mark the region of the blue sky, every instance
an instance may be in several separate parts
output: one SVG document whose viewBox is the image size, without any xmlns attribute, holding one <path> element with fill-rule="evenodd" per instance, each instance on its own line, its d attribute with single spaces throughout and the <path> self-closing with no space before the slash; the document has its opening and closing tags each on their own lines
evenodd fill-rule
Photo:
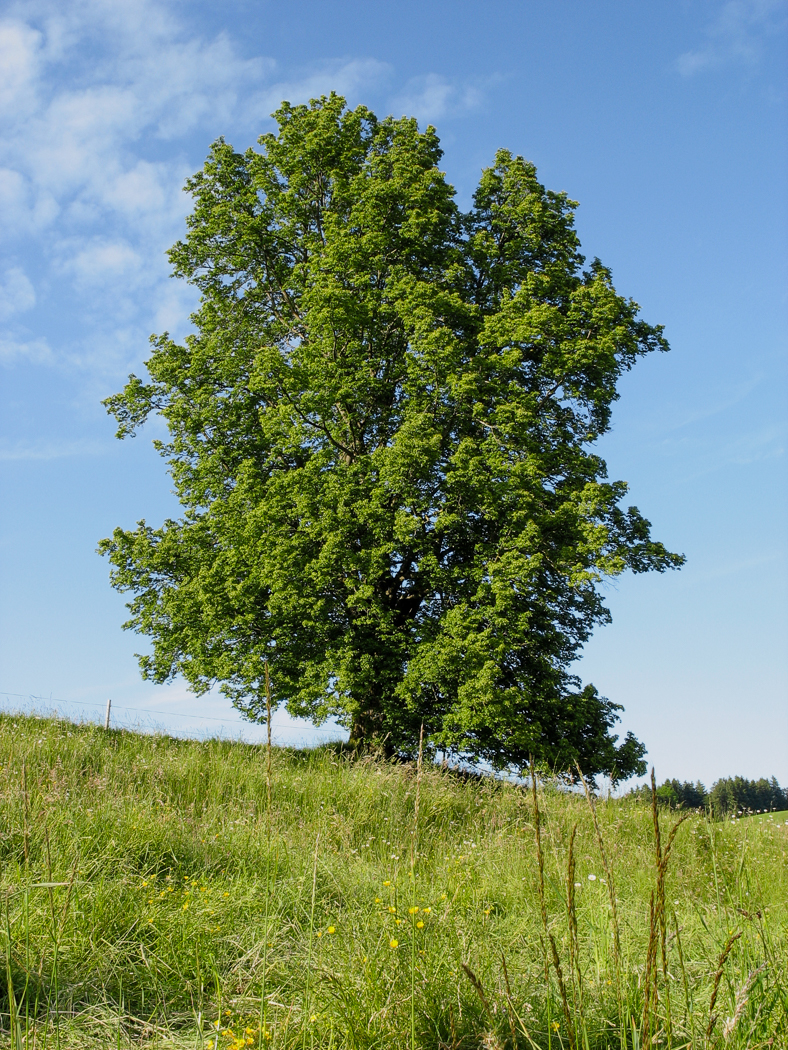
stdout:
<svg viewBox="0 0 788 1050">
<path fill-rule="evenodd" d="M 381 114 L 411 114 L 436 125 L 445 150 L 444 167 L 464 206 L 496 148 L 506 147 L 536 163 L 542 182 L 580 202 L 576 221 L 585 253 L 611 266 L 617 290 L 639 301 L 646 321 L 663 324 L 673 351 L 642 362 L 626 378 L 602 452 L 665 544 L 689 557 L 681 573 L 621 579 L 608 593 L 614 623 L 595 634 L 577 671 L 626 709 L 621 724 L 645 742 L 660 779 L 774 775 L 788 784 L 788 646 L 786 412 L 787 3 L 783 0 L 665 0 L 657 5 L 608 0 L 520 0 L 316 3 L 310 0 L 165 3 L 146 0 L 26 3 L 0 5 L 0 692 L 51 697 L 60 711 L 91 715 L 111 697 L 119 719 L 189 731 L 240 732 L 241 721 L 220 697 L 193 698 L 179 682 L 164 688 L 141 683 L 133 655 L 145 642 L 120 630 L 125 611 L 94 546 L 116 526 L 178 514 L 162 462 L 151 448 L 155 422 L 135 441 L 119 443 L 99 402 L 142 368 L 151 332 L 185 333 L 194 293 L 169 278 L 164 250 L 181 235 L 189 203 L 181 188 L 219 134 L 243 148 L 273 126 L 268 116 L 283 98 L 296 103 L 333 89 Z M 276 714 L 281 742 L 324 739 Z"/>
</svg>

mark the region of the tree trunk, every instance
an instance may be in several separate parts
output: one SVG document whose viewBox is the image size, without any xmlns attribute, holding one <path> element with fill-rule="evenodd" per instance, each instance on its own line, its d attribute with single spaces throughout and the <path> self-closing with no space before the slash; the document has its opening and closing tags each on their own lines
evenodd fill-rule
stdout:
<svg viewBox="0 0 788 1050">
<path fill-rule="evenodd" d="M 384 715 L 379 703 L 370 698 L 355 714 L 352 725 L 348 745 L 354 750 L 367 752 L 382 751 L 387 757 L 394 752 L 391 746 L 387 746 L 389 736 L 383 732 L 383 723 Z"/>
</svg>

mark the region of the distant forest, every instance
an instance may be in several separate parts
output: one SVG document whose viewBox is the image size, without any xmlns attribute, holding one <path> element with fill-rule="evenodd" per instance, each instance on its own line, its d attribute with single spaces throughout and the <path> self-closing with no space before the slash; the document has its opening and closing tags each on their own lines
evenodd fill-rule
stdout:
<svg viewBox="0 0 788 1050">
<path fill-rule="evenodd" d="M 657 788 L 657 799 L 660 804 L 674 808 L 711 810 L 713 814 L 719 817 L 731 815 L 745 815 L 760 812 L 788 810 L 788 789 L 781 788 L 776 778 L 752 780 L 741 777 L 719 779 L 708 791 L 700 781 L 695 783 L 673 779 L 667 780 Z M 650 800 L 652 791 L 646 784 L 628 793 L 628 797 L 640 797 Z"/>
</svg>

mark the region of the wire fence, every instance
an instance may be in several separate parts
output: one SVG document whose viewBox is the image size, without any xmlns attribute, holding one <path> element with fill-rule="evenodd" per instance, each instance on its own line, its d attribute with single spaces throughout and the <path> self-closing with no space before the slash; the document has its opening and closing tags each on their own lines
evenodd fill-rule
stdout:
<svg viewBox="0 0 788 1050">
<path fill-rule="evenodd" d="M 73 706 L 83 709 L 93 708 L 92 712 L 85 710 L 81 721 L 103 724 L 108 716 L 111 727 L 140 732 L 163 732 L 186 737 L 195 736 L 200 728 L 207 730 L 201 735 L 224 735 L 224 731 L 234 730 L 232 737 L 243 739 L 244 731 L 254 729 L 264 734 L 264 723 L 240 722 L 234 725 L 227 718 L 135 707 L 113 702 L 83 701 L 41 696 L 34 694 L 22 694 L 0 690 L 0 710 L 9 715 L 15 714 L 58 719 L 71 722 L 77 721 L 67 710 Z M 300 734 L 302 739 L 313 734 L 319 734 L 339 740 L 345 735 L 341 727 L 328 728 L 271 722 L 272 733 L 277 736 L 281 733 Z M 184 726 L 182 731 L 169 725 L 171 719 L 188 720 L 193 726 Z M 203 723 L 212 723 L 222 726 L 222 732 L 211 734 Z"/>
</svg>

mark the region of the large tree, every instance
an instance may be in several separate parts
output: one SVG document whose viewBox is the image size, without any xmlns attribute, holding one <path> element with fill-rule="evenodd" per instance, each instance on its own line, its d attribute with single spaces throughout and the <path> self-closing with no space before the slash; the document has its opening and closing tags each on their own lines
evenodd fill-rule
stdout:
<svg viewBox="0 0 788 1050">
<path fill-rule="evenodd" d="M 608 426 L 619 377 L 645 352 L 668 349 L 660 330 L 639 319 L 637 304 L 615 293 L 609 271 L 596 260 L 585 269 L 573 223 L 573 201 L 540 185 L 533 165 L 502 150 L 482 176 L 469 213 L 460 212 L 439 164 L 442 156 L 435 130 L 408 119 L 380 119 L 332 94 L 303 106 L 282 105 L 275 115 L 279 133 L 261 136 L 259 149 L 240 154 L 220 138 L 201 171 L 186 183 L 194 202 L 186 236 L 169 253 L 175 274 L 200 289 L 192 333 L 181 343 L 154 336 L 148 383 L 132 375 L 123 391 L 106 402 L 124 438 L 154 412 L 162 415 L 171 436 L 159 444 L 184 510 L 181 520 L 117 531 L 99 547 L 111 559 L 113 586 L 133 594 L 127 626 L 151 638 L 152 653 L 140 657 L 142 674 L 160 683 L 180 673 L 198 693 L 217 684 L 250 719 L 262 717 L 264 664 L 289 712 L 320 722 L 333 716 L 350 729 L 351 741 L 411 754 L 422 723 L 429 746 L 469 758 L 516 766 L 532 756 L 562 767 L 577 759 L 591 775 L 602 770 L 622 778 L 642 768 L 643 747 L 630 734 L 620 747 L 611 733 L 619 709 L 569 672 L 594 626 L 610 618 L 599 591 L 601 581 L 626 571 L 662 571 L 683 561 L 650 538 L 649 524 L 636 509 L 619 506 L 627 485 L 606 480 L 605 463 L 590 449 Z"/>
</svg>

